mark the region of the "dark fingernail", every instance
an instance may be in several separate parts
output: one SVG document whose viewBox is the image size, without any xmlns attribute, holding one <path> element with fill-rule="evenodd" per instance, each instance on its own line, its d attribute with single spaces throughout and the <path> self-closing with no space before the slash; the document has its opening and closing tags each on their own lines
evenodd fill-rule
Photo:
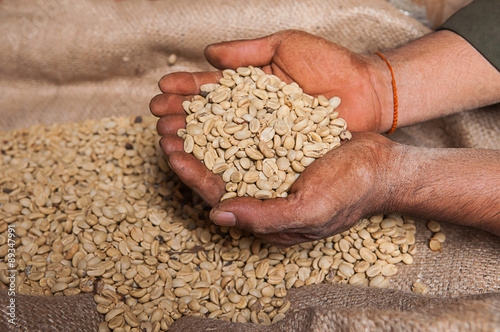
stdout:
<svg viewBox="0 0 500 332">
<path fill-rule="evenodd" d="M 217 212 L 213 217 L 213 221 L 216 225 L 223 226 L 235 226 L 236 224 L 236 218 L 234 214 L 230 212 L 226 212 L 222 211 L 221 212 Z"/>
</svg>

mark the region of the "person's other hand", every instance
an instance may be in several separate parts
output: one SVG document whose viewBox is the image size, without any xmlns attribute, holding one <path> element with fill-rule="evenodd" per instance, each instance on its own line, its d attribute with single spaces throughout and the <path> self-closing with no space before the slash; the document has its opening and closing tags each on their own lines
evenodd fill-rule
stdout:
<svg viewBox="0 0 500 332">
<path fill-rule="evenodd" d="M 390 193 L 389 187 L 395 184 L 390 173 L 390 167 L 395 159 L 392 147 L 396 144 L 375 133 L 355 133 L 352 140 L 329 152 L 309 165 L 293 184 L 286 198 L 278 198 L 267 200 L 260 200 L 249 197 L 227 199 L 215 205 L 210 214 L 210 218 L 218 225 L 234 226 L 247 230 L 271 243 L 282 246 L 289 246 L 297 243 L 316 240 L 337 234 L 349 229 L 359 220 L 371 214 L 386 211 Z M 208 186 L 204 189 L 208 192 L 212 189 Z"/>
<path fill-rule="evenodd" d="M 247 197 L 232 198 L 217 203 L 226 190 L 221 177 L 214 174 L 192 156 L 184 153 L 173 152 L 170 164 L 172 168 L 186 184 L 190 186 L 214 207 L 209 216 L 216 224 L 224 226 L 234 226 L 248 231 L 276 245 L 289 246 L 297 243 L 325 238 L 349 229 L 360 219 L 372 213 L 378 213 L 386 209 L 385 205 L 389 200 L 386 196 L 390 195 L 391 178 L 389 169 L 395 159 L 392 148 L 395 144 L 382 136 L 374 133 L 355 133 L 352 140 L 329 152 L 315 161 L 300 175 L 291 188 L 288 197 L 263 200 Z"/>
</svg>

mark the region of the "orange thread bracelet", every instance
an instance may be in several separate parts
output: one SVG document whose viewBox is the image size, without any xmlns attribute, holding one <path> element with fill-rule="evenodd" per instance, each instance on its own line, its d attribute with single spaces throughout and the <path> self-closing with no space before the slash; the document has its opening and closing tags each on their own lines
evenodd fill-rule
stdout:
<svg viewBox="0 0 500 332">
<path fill-rule="evenodd" d="M 390 71 L 392 79 L 393 99 L 394 106 L 393 123 L 391 129 L 385 134 L 390 134 L 396 129 L 398 117 L 398 102 L 396 85 L 394 73 L 392 67 L 388 61 L 381 53 L 377 52 L 374 53 L 376 54 L 382 58 L 387 65 Z"/>
</svg>

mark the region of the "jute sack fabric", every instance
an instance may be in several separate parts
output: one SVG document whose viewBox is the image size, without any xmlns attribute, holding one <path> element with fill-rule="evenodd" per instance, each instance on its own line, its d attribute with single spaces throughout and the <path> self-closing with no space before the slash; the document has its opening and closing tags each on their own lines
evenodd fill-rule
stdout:
<svg viewBox="0 0 500 332">
<path fill-rule="evenodd" d="M 308 1 L 142 1 L 82 0 L 77 2 L 66 0 L 5 0 L 0 3 L 0 61 L 0 130 L 4 131 L 40 123 L 72 122 L 113 115 L 148 115 L 148 101 L 158 92 L 157 81 L 163 74 L 182 70 L 197 71 L 211 69 L 202 56 L 204 47 L 209 43 L 234 39 L 258 37 L 287 28 L 298 28 L 321 36 L 359 52 L 370 52 L 394 47 L 431 32 L 416 21 L 403 15 L 384 1 L 339 0 L 328 2 L 318 0 Z M 426 247 L 431 233 L 425 229 L 425 220 L 417 223 L 418 251 L 413 265 L 402 267 L 396 276 L 391 279 L 391 290 L 376 290 L 338 285 L 307 286 L 290 292 L 293 307 L 286 319 L 272 327 L 263 327 L 250 324 L 233 324 L 206 319 L 184 318 L 174 323 L 171 330 L 250 330 L 303 331 L 342 330 L 491 330 L 500 329 L 498 314 L 500 306 L 500 243 L 499 238 L 483 231 L 450 225 L 443 225 L 447 238 L 442 253 L 433 253 Z M 454 116 L 398 130 L 391 138 L 409 144 L 440 147 L 500 148 L 500 121 L 497 105 L 477 111 L 465 112 Z M 51 299 L 18 295 L 17 331 L 95 331 L 101 317 L 96 312 L 90 295 Z M 6 321 L 7 294 L 0 292 L 0 331 L 13 329 Z M 424 297 L 410 293 L 410 286 L 417 280 L 429 286 L 431 296 Z M 167 59 L 174 52 L 179 59 L 174 66 L 168 66 Z"/>
<path fill-rule="evenodd" d="M 1 307 L 0 312 L 1 317 L 0 328 L 1 331 L 51 332 L 68 331 L 98 331 L 102 317 L 97 311 L 93 296 L 88 294 L 65 297 L 49 297 L 31 296 L 16 294 L 15 297 L 10 296 L 4 291 L 0 291 L 0 303 Z M 7 321 L 13 316 L 8 316 L 10 310 L 8 307 L 10 298 L 15 298 L 16 325 L 13 325 Z"/>
</svg>

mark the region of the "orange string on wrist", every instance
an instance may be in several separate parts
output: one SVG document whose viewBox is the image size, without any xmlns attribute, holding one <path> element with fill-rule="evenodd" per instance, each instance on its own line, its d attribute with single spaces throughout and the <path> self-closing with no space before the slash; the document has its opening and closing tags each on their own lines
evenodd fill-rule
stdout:
<svg viewBox="0 0 500 332">
<path fill-rule="evenodd" d="M 390 134 L 396 129 L 398 117 L 398 104 L 397 91 L 394 73 L 392 67 L 388 61 L 381 53 L 377 52 L 374 53 L 376 54 L 382 58 L 387 65 L 390 71 L 392 79 L 393 99 L 394 108 L 393 119 L 393 123 L 391 129 L 385 134 Z"/>
</svg>

